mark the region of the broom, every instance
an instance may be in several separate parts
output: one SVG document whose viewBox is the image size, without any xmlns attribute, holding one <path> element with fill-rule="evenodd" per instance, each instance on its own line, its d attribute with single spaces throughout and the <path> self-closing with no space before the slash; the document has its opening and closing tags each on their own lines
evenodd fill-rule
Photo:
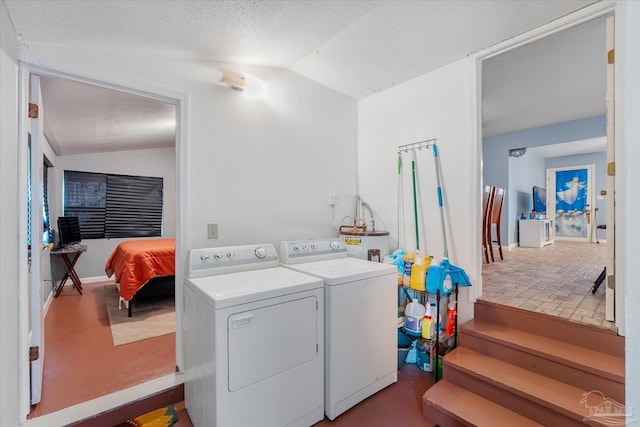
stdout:
<svg viewBox="0 0 640 427">
<path fill-rule="evenodd" d="M 433 150 L 437 183 L 437 191 L 442 231 L 443 236 L 444 252 L 443 259 L 438 266 L 434 265 L 430 266 L 428 270 L 426 287 L 429 293 L 434 293 L 439 292 L 442 294 L 450 294 L 454 285 L 463 286 L 471 286 L 470 278 L 462 268 L 450 264 L 448 257 L 448 251 L 445 227 L 443 199 L 440 174 L 440 160 L 438 154 L 437 146 L 434 142 Z"/>
</svg>

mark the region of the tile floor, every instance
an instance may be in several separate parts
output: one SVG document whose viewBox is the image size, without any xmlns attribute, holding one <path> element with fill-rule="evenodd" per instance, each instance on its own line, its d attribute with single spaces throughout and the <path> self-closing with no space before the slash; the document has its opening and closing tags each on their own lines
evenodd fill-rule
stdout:
<svg viewBox="0 0 640 427">
<path fill-rule="evenodd" d="M 608 329 L 615 330 L 614 322 L 605 321 L 605 283 L 601 285 L 595 294 L 590 293 L 594 282 L 605 266 L 606 258 L 606 243 L 589 243 L 558 241 L 543 248 L 530 248 L 516 247 L 510 250 L 503 250 L 504 262 L 497 257 L 496 262 L 483 265 L 483 300 L 557 316 L 577 322 L 595 325 Z"/>
</svg>

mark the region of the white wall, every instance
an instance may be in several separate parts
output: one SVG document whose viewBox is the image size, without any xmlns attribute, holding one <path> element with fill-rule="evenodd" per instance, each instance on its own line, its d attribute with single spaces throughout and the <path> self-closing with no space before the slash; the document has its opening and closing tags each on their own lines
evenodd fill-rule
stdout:
<svg viewBox="0 0 640 427">
<path fill-rule="evenodd" d="M 377 212 L 377 219 L 391 234 L 392 241 L 400 240 L 406 249 L 414 250 L 416 246 L 411 183 L 411 155 L 403 155 L 404 183 L 404 214 L 401 222 L 405 223 L 404 232 L 398 232 L 398 187 L 397 156 L 398 146 L 433 138 L 437 138 L 442 167 L 442 181 L 447 228 L 447 239 L 450 262 L 465 269 L 474 283 L 479 277 L 473 277 L 469 268 L 475 251 L 468 243 L 472 224 L 470 194 L 470 165 L 471 159 L 470 135 L 471 69 L 469 60 L 464 59 L 361 101 L 358 113 L 358 182 L 360 195 Z M 431 150 L 417 152 L 419 200 L 424 216 L 424 227 L 419 226 L 421 251 L 441 259 L 443 255 L 442 233 L 440 224 L 434 158 Z M 472 307 L 464 290 L 461 294 L 459 312 L 461 323 L 472 317 Z"/>
<path fill-rule="evenodd" d="M 18 98 L 18 46 L 16 36 L 6 11 L 4 2 L 0 2 L 0 94 L 0 182 L 0 270 L 0 426 L 13 426 L 18 424 L 19 417 L 18 406 L 18 362 L 19 358 L 18 339 L 19 324 L 18 313 L 18 282 L 19 278 L 18 239 L 18 164 L 18 114 L 17 110 Z"/>
<path fill-rule="evenodd" d="M 194 248 L 264 242 L 279 244 L 280 240 L 313 237 L 328 237 L 338 234 L 331 226 L 328 193 L 338 193 L 341 199 L 335 217 L 340 219 L 350 211 L 352 198 L 355 194 L 356 166 L 356 102 L 290 71 L 256 67 L 240 69 L 262 78 L 268 87 L 268 97 L 263 100 L 247 100 L 238 92 L 217 84 L 219 63 L 191 61 L 180 59 L 149 56 L 144 53 L 101 51 L 97 49 L 69 48 L 59 46 L 33 45 L 30 53 L 37 64 L 81 75 L 99 77 L 111 82 L 116 76 L 189 94 L 188 193 L 181 199 L 188 203 L 188 248 Z M 219 240 L 207 240 L 207 223 L 219 223 Z"/>
<path fill-rule="evenodd" d="M 175 189 L 176 179 L 176 163 L 175 148 L 167 148 L 147 150 L 135 150 L 94 154 L 69 155 L 57 157 L 54 172 L 55 179 L 54 183 L 56 200 L 55 208 L 51 210 L 53 228 L 57 228 L 56 218 L 62 215 L 63 203 L 63 193 L 62 189 L 64 170 L 158 177 L 163 178 L 164 194 L 163 214 L 164 218 L 164 237 L 173 239 L 176 235 Z M 105 276 L 105 264 L 111 253 L 120 242 L 132 239 L 97 239 L 83 240 L 83 244 L 88 245 L 88 250 L 81 257 L 76 265 L 76 271 L 81 278 L 101 276 Z"/>
</svg>

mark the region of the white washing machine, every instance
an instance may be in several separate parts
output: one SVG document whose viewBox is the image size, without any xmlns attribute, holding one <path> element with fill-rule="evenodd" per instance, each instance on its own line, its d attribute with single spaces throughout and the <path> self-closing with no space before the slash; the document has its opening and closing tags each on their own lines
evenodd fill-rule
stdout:
<svg viewBox="0 0 640 427">
<path fill-rule="evenodd" d="M 340 238 L 282 242 L 280 248 L 280 258 L 283 265 L 300 272 L 322 278 L 325 286 L 325 412 L 328 418 L 332 420 L 353 406 L 387 386 L 397 381 L 397 269 L 392 265 L 373 262 L 348 256 L 346 246 Z"/>
<path fill-rule="evenodd" d="M 324 419 L 324 328 L 323 319 L 324 297 L 323 282 L 318 278 L 281 267 L 275 247 L 269 244 L 191 250 L 184 293 L 185 403 L 195 427 L 309 426 Z"/>
</svg>

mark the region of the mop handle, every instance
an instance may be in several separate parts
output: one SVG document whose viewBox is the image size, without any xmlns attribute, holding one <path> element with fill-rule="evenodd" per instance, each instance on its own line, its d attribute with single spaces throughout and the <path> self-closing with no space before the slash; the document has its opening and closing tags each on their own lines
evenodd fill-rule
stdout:
<svg viewBox="0 0 640 427">
<path fill-rule="evenodd" d="M 418 218 L 417 202 L 416 189 L 416 179 L 415 164 L 415 160 L 412 160 L 412 171 L 413 191 L 414 213 L 415 224 L 416 242 L 416 249 L 419 250 L 420 248 L 419 241 Z"/>
<path fill-rule="evenodd" d="M 398 177 L 398 248 L 402 247 L 401 243 L 404 239 L 403 226 L 403 218 L 404 212 L 403 205 L 404 201 L 403 186 L 402 167 L 403 165 L 401 152 L 399 150 L 397 159 Z"/>
<path fill-rule="evenodd" d="M 433 145 L 433 152 L 434 156 L 436 173 L 437 183 L 437 187 L 438 201 L 440 209 L 440 215 L 442 232 L 443 236 L 444 252 L 444 258 L 448 258 L 448 252 L 446 236 L 444 216 L 443 201 L 440 174 L 440 162 L 437 147 L 435 143 Z"/>
</svg>

